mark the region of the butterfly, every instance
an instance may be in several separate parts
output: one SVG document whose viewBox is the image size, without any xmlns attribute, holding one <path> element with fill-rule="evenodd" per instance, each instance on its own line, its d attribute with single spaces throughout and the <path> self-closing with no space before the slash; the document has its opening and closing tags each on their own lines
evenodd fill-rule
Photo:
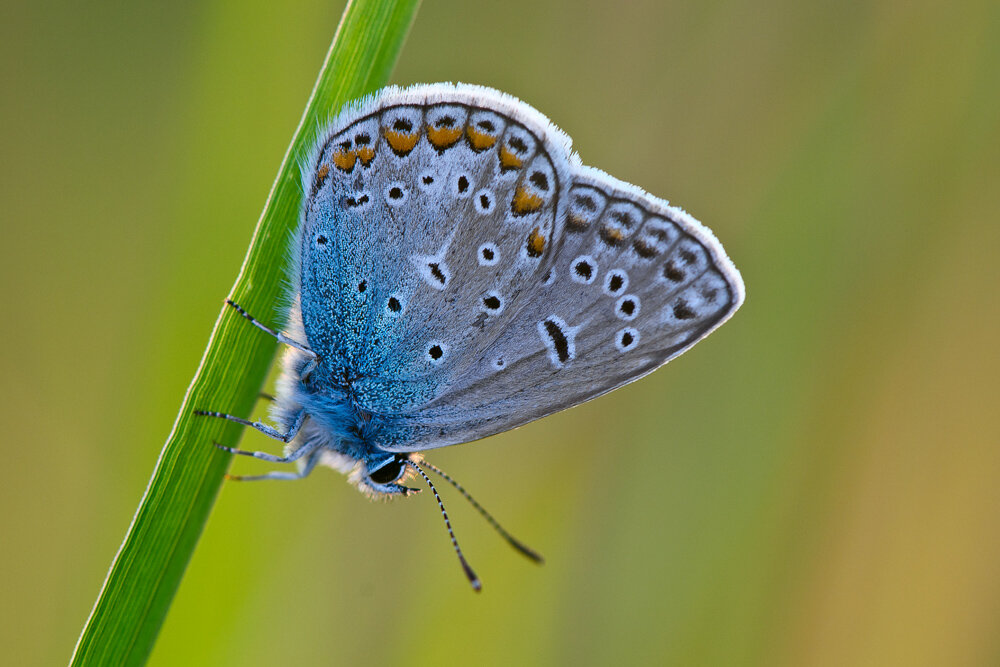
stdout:
<svg viewBox="0 0 1000 667">
<path fill-rule="evenodd" d="M 425 479 L 437 499 L 462 566 L 476 590 L 482 585 L 460 551 L 441 499 L 425 470 L 435 472 L 454 485 L 510 543 L 535 561 L 542 558 L 508 534 L 460 485 L 420 456 L 427 450 L 484 438 L 581 403 L 644 376 L 685 351 L 729 318 L 745 300 L 742 278 L 712 233 L 684 211 L 580 161 L 566 135 L 532 107 L 502 92 L 474 85 L 432 84 L 405 88 L 389 87 L 345 107 L 324 132 L 302 168 L 303 207 L 291 248 L 289 310 L 285 329 L 276 332 L 230 301 L 237 312 L 287 346 L 271 414 L 276 427 L 218 412 L 198 412 L 242 423 L 287 444 L 284 456 L 224 448 L 267 461 L 299 464 L 295 472 L 277 471 L 242 479 L 298 479 L 322 464 L 344 472 L 361 491 L 373 496 L 406 495 L 416 490 L 403 484 L 410 475 Z"/>
</svg>

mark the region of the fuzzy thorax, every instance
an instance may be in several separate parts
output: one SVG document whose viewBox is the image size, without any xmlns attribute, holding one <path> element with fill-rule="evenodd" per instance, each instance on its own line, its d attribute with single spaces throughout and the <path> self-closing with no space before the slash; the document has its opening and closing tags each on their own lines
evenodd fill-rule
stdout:
<svg viewBox="0 0 1000 667">
<path fill-rule="evenodd" d="M 365 437 L 366 418 L 351 402 L 348 396 L 328 387 L 319 390 L 305 381 L 314 362 L 310 355 L 294 347 L 287 347 L 282 358 L 282 371 L 277 382 L 277 394 L 271 409 L 271 418 L 287 432 L 303 412 L 306 416 L 298 433 L 284 448 L 287 455 L 305 446 L 315 452 L 298 460 L 299 471 L 310 465 L 310 458 L 315 457 L 315 463 L 335 469 L 348 477 L 348 481 L 370 498 L 386 498 L 398 495 L 408 495 L 416 490 L 401 483 L 413 474 L 405 460 L 420 461 L 416 454 L 401 455 L 382 451 L 372 446 Z M 306 340 L 296 298 L 290 310 L 286 335 L 300 341 Z"/>
</svg>

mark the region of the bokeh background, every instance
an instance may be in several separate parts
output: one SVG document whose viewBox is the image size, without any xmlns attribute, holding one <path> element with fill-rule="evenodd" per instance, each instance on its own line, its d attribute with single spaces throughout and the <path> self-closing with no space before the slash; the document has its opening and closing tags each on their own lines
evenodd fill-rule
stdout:
<svg viewBox="0 0 1000 667">
<path fill-rule="evenodd" d="M 681 204 L 715 230 L 747 280 L 748 302 L 730 323 L 667 368 L 610 396 L 512 432 L 429 457 L 464 483 L 516 534 L 548 557 L 539 569 L 512 552 L 453 492 L 445 495 L 460 538 L 486 588 L 476 597 L 460 573 L 430 494 L 387 504 L 371 504 L 330 470 L 297 484 L 225 485 L 151 658 L 153 665 L 390 664 L 983 665 L 1000 663 L 1000 214 L 1000 5 L 989 0 L 939 1 L 469 2 L 434 0 L 421 8 L 393 82 L 457 80 L 493 85 L 532 103 L 570 134 L 585 161 Z M 65 663 L 133 514 L 229 287 L 344 5 L 339 2 L 8 2 L 0 20 L 0 185 L 4 463 L 0 475 L 0 644 L 12 666 Z M 254 461 L 239 461 L 235 472 L 261 471 Z M 252 449 L 271 446 L 260 436 L 245 437 Z"/>
</svg>

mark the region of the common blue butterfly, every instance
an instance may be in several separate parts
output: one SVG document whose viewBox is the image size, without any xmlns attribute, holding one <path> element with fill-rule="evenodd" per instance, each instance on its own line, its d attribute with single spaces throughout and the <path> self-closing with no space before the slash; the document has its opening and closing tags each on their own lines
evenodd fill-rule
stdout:
<svg viewBox="0 0 1000 667">
<path fill-rule="evenodd" d="M 287 443 L 285 457 L 225 448 L 271 462 L 299 462 L 298 472 L 274 472 L 245 479 L 289 479 L 305 477 L 320 463 L 345 472 L 359 489 L 375 497 L 413 492 L 402 483 L 410 472 L 423 478 L 441 501 L 423 468 L 439 473 L 471 500 L 462 488 L 419 455 L 424 450 L 471 441 L 504 431 L 594 398 L 645 375 L 691 347 L 731 316 L 745 299 L 742 279 L 711 232 L 682 210 L 580 162 L 568 137 L 533 108 L 505 93 L 472 85 L 431 84 L 405 88 L 389 87 L 348 106 L 334 119 L 302 167 L 304 202 L 292 250 L 290 309 L 284 331 L 276 333 L 230 302 L 245 317 L 287 345 L 272 416 L 278 428 L 216 412 L 199 412 L 240 422 Z M 476 504 L 495 528 L 526 556 L 541 559 L 514 539 Z M 459 551 L 449 524 L 448 529 L 467 575 L 478 591 L 479 581 Z"/>
</svg>

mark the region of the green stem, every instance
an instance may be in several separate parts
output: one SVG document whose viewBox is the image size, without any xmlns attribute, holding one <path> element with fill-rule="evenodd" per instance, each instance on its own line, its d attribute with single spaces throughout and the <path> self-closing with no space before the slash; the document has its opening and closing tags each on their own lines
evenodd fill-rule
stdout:
<svg viewBox="0 0 1000 667">
<path fill-rule="evenodd" d="M 276 342 L 242 320 L 232 309 L 223 307 L 199 366 L 131 524 L 80 637 L 72 659 L 72 665 L 139 665 L 145 663 L 214 503 L 231 458 L 211 443 L 235 445 L 243 429 L 223 420 L 194 417 L 196 409 L 224 409 L 239 415 L 250 412 L 276 351 Z M 308 153 L 318 130 L 344 102 L 374 91 L 386 83 L 418 7 L 420 0 L 352 0 L 347 6 L 311 96 L 262 213 L 241 270 L 229 297 L 264 319 L 280 301 L 284 275 L 287 240 L 297 221 L 301 198 L 297 160 Z"/>
</svg>

